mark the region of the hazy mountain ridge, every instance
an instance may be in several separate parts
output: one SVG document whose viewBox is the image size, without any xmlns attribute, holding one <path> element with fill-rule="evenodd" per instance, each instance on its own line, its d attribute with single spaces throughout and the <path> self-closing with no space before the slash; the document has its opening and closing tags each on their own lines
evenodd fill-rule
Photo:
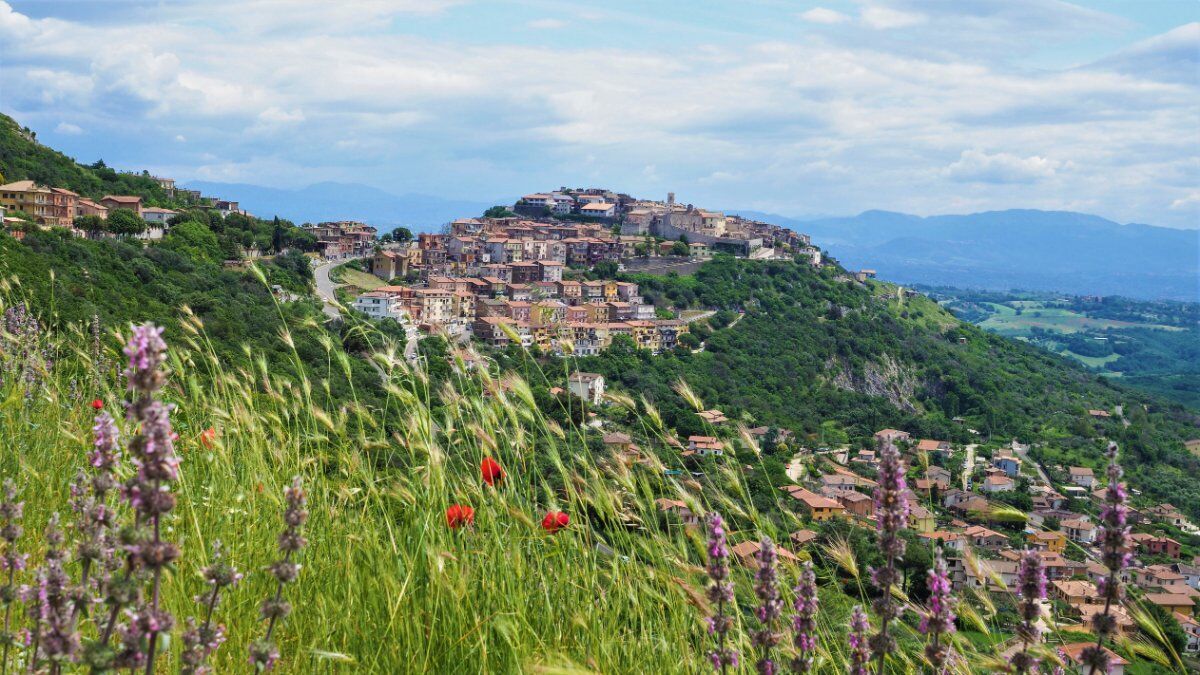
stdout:
<svg viewBox="0 0 1200 675">
<path fill-rule="evenodd" d="M 479 215 L 495 202 L 447 199 L 428 195 L 410 193 L 399 195 L 378 188 L 356 183 L 322 182 L 297 189 L 270 188 L 251 184 L 191 181 L 184 187 L 201 190 L 205 194 L 240 202 L 242 207 L 261 217 L 279 216 L 299 223 L 332 220 L 360 220 L 373 225 L 386 227 L 402 225 L 416 230 L 431 231 L 456 218 Z"/>
<path fill-rule="evenodd" d="M 867 211 L 856 216 L 808 220 L 744 211 L 739 213 L 789 226 L 812 235 L 815 242 L 849 267 L 877 269 L 880 277 L 902 283 L 943 284 L 969 288 L 1051 290 L 1080 294 L 1119 295 L 1150 299 L 1197 300 L 1200 296 L 1200 232 L 1136 224 L 1123 225 L 1091 214 L 1026 209 L 924 217 L 884 211 Z"/>
</svg>

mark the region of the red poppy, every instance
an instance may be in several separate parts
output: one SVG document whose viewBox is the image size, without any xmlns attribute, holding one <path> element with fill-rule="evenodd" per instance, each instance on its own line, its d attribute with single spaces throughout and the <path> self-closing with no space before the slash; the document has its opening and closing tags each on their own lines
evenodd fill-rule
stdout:
<svg viewBox="0 0 1200 675">
<path fill-rule="evenodd" d="M 482 480 L 489 486 L 493 486 L 501 481 L 505 476 L 505 472 L 499 463 L 490 457 L 485 457 L 481 464 L 481 470 Z"/>
<path fill-rule="evenodd" d="M 217 435 L 214 427 L 210 427 L 201 432 L 199 437 L 201 444 L 210 449 Z"/>
<path fill-rule="evenodd" d="M 102 409 L 104 405 L 103 401 L 100 399 L 94 399 L 91 403 L 91 407 L 96 410 Z"/>
<path fill-rule="evenodd" d="M 565 512 L 553 511 L 549 511 L 542 520 L 542 525 L 543 529 L 550 533 L 554 533 L 568 526 L 569 522 L 569 516 Z"/>
<path fill-rule="evenodd" d="M 471 506 L 455 504 L 449 507 L 446 511 L 446 517 L 447 525 L 452 529 L 458 529 L 464 526 L 468 526 L 473 524 L 474 516 L 474 510 Z"/>
</svg>

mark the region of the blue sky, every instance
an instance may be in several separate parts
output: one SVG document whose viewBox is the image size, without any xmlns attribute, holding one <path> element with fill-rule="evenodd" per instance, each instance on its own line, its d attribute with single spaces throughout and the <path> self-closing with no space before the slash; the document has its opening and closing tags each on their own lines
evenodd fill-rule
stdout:
<svg viewBox="0 0 1200 675">
<path fill-rule="evenodd" d="M 1188 0 L 1067 2 L 1056 0 L 827 0 L 819 2 L 602 2 L 404 0 L 340 3 L 275 0 L 144 2 L 0 2 L 0 108 L 37 131 L 40 139 L 87 162 L 102 157 L 112 166 L 149 170 L 178 178 L 295 187 L 321 181 L 360 182 L 392 191 L 494 200 L 559 185 L 603 185 L 644 196 L 676 191 L 682 199 L 716 208 L 751 208 L 790 215 L 854 213 L 873 208 L 929 214 L 1021 207 L 1086 211 L 1122 221 L 1200 228 L 1200 4 Z"/>
</svg>

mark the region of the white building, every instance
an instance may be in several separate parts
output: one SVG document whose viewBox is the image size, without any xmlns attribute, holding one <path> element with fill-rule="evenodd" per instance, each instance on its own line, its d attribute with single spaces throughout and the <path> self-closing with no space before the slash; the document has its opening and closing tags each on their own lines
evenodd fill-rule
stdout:
<svg viewBox="0 0 1200 675">
<path fill-rule="evenodd" d="M 400 297 L 379 291 L 371 291 L 358 296 L 352 304 L 352 308 L 365 314 L 374 319 L 390 318 L 398 321 L 407 318 Z"/>
<path fill-rule="evenodd" d="M 571 393 L 594 405 L 601 404 L 605 390 L 605 381 L 603 375 L 592 373 L 576 372 L 568 377 L 568 388 Z"/>
</svg>

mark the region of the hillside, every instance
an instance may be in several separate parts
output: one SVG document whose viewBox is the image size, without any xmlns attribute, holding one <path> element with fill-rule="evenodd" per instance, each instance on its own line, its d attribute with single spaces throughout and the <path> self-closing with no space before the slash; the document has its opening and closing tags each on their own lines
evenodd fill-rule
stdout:
<svg viewBox="0 0 1200 675">
<path fill-rule="evenodd" d="M 120 173 L 104 165 L 101 160 L 86 166 L 58 151 L 38 143 L 32 130 L 20 126 L 12 117 L 0 113 L 0 183 L 31 180 L 43 185 L 67 188 L 85 197 L 98 199 L 108 194 L 143 196 L 147 205 L 162 206 L 177 206 L 177 202 L 168 198 L 161 186 L 146 173 L 138 174 Z"/>
<path fill-rule="evenodd" d="M 1085 295 L 1123 295 L 1139 298 L 1196 301 L 1200 296 L 1200 231 L 1171 229 L 1138 224 L 1123 225 L 1095 216 L 1080 213 L 1027 210 L 1010 210 L 962 215 L 917 216 L 883 211 L 868 211 L 853 217 L 796 220 L 761 213 L 762 218 L 806 232 L 847 267 L 876 269 L 880 277 L 900 283 L 937 285 L 996 290 L 1018 289 L 1056 291 Z"/>
</svg>

